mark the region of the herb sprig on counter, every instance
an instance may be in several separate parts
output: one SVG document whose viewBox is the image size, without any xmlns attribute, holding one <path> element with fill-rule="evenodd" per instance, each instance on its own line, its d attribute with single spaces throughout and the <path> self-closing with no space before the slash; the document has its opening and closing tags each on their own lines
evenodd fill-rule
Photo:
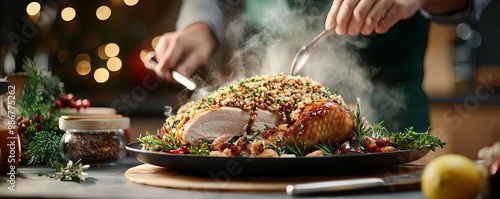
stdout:
<svg viewBox="0 0 500 199">
<path fill-rule="evenodd" d="M 86 170 L 91 166 L 87 165 L 83 165 L 78 159 L 78 161 L 74 163 L 70 160 L 67 164 L 65 163 L 61 163 L 57 161 L 54 161 L 53 164 L 55 168 L 55 173 L 53 174 L 49 174 L 48 177 L 58 179 L 56 180 L 64 181 L 85 182 L 88 177 L 88 174 L 84 172 Z"/>
</svg>

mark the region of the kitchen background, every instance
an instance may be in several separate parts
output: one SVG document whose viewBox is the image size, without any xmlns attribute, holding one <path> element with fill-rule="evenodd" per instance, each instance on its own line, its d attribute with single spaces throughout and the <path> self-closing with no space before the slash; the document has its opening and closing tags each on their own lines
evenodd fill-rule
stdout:
<svg viewBox="0 0 500 199">
<path fill-rule="evenodd" d="M 66 0 L 52 0 L 36 1 L 19 0 L 0 2 L 0 33 L 1 37 L 0 60 L 0 72 L 1 76 L 22 71 L 23 58 L 27 57 L 33 59 L 38 66 L 47 67 L 64 82 L 66 92 L 73 93 L 76 97 L 89 99 L 94 107 L 112 107 L 117 109 L 119 113 L 131 117 L 132 138 L 146 131 L 154 132 L 163 125 L 164 118 L 164 105 L 176 107 L 190 95 L 181 85 L 158 81 L 151 72 L 144 68 L 143 61 L 145 53 L 153 49 L 161 34 L 175 29 L 175 22 L 181 1 L 143 0 L 74 1 Z M 432 23 L 426 60 L 424 87 L 431 101 L 431 123 L 433 133 L 449 143 L 446 148 L 438 150 L 432 157 L 445 153 L 460 153 L 475 159 L 480 148 L 500 139 L 500 16 L 494 12 L 500 10 L 500 2 L 494 0 L 485 11 L 480 22 L 469 22 L 458 24 L 438 24 Z M 239 1 L 228 1 L 237 5 Z"/>
</svg>

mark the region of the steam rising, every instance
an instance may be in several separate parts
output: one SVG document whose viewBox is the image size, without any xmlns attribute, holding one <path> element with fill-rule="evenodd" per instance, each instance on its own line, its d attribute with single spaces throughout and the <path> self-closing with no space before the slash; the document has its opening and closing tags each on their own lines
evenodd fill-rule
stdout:
<svg viewBox="0 0 500 199">
<path fill-rule="evenodd" d="M 244 19 L 244 15 L 228 23 L 227 27 L 225 49 L 236 48 L 231 51 L 229 63 L 221 68 L 221 63 L 208 63 L 209 71 L 213 71 L 208 77 L 210 84 L 204 88 L 197 91 L 192 98 L 198 98 L 222 85 L 230 83 L 240 79 L 259 74 L 282 73 L 289 73 L 291 64 L 296 52 L 324 29 L 325 15 L 321 14 L 306 15 L 296 12 L 284 12 L 283 5 L 277 5 L 269 11 L 262 22 L 265 26 L 256 34 L 243 41 L 242 34 Z M 355 104 L 357 98 L 361 99 L 364 114 L 370 121 L 375 122 L 385 120 L 385 125 L 390 128 L 394 128 L 399 124 L 390 122 L 390 118 L 397 117 L 401 110 L 405 109 L 404 96 L 400 91 L 373 84 L 369 78 L 378 70 L 373 67 L 361 65 L 361 57 L 355 49 L 368 45 L 367 41 L 361 37 L 341 36 L 333 34 L 321 41 L 313 52 L 299 75 L 308 76 L 341 95 L 348 104 Z M 381 113 L 385 114 L 384 118 L 380 117 Z"/>
</svg>

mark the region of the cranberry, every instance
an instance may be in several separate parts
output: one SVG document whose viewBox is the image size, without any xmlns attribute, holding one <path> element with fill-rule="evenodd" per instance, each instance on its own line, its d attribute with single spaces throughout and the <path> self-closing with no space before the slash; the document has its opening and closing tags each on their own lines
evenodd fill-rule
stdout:
<svg viewBox="0 0 500 199">
<path fill-rule="evenodd" d="M 35 114 L 33 118 L 34 121 L 38 123 L 42 122 L 41 121 L 41 115 L 39 114 Z"/>
<path fill-rule="evenodd" d="M 37 131 L 41 131 L 42 129 L 42 124 L 41 123 L 37 123 L 36 126 Z"/>
<path fill-rule="evenodd" d="M 28 119 L 24 121 L 24 125 L 27 126 L 31 125 L 30 124 L 30 119 L 29 121 Z"/>
<path fill-rule="evenodd" d="M 62 107 L 62 103 L 60 99 L 56 99 L 58 100 L 55 100 L 54 105 L 55 108 L 61 108 Z"/>
<path fill-rule="evenodd" d="M 69 101 L 74 100 L 74 95 L 71 93 L 70 93 L 66 95 L 67 100 Z"/>
<path fill-rule="evenodd" d="M 82 106 L 85 108 L 90 107 L 90 101 L 87 99 L 83 99 L 82 102 Z"/>
<path fill-rule="evenodd" d="M 23 117 L 22 116 L 18 116 L 16 122 L 19 123 L 22 121 L 23 121 Z"/>
</svg>

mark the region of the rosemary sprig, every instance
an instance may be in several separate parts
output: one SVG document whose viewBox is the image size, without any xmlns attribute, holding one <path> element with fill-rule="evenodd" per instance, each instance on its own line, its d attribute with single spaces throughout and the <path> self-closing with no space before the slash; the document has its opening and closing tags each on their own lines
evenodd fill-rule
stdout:
<svg viewBox="0 0 500 199">
<path fill-rule="evenodd" d="M 412 127 L 408 127 L 410 128 L 406 128 L 404 132 L 398 132 L 391 134 L 391 138 L 395 144 L 395 146 L 398 150 L 415 149 L 430 148 L 433 152 L 435 149 L 437 147 L 443 148 L 447 143 L 443 142 L 438 138 L 429 134 L 429 130 L 426 132 L 415 132 Z"/>
<path fill-rule="evenodd" d="M 297 142 L 295 142 L 292 144 L 289 143 L 285 145 L 285 153 L 289 153 L 293 154 L 297 156 L 305 156 L 306 148 L 306 144 L 304 143 L 300 144 Z"/>
<path fill-rule="evenodd" d="M 364 120 L 363 120 L 361 103 L 360 102 L 360 98 L 357 98 L 356 105 L 357 105 L 356 110 L 354 116 L 354 124 L 356 129 L 355 129 L 353 133 L 354 137 L 356 140 L 357 141 L 351 144 L 355 147 L 359 147 L 362 151 L 365 148 L 363 143 L 364 137 L 366 134 L 366 129 L 365 125 L 366 125 Z"/>
<path fill-rule="evenodd" d="M 321 143 L 314 145 L 314 147 L 322 151 L 324 155 L 333 154 L 334 154 L 335 150 L 334 146 L 333 146 L 328 142 L 329 143 L 325 143 L 321 142 Z"/>
</svg>

